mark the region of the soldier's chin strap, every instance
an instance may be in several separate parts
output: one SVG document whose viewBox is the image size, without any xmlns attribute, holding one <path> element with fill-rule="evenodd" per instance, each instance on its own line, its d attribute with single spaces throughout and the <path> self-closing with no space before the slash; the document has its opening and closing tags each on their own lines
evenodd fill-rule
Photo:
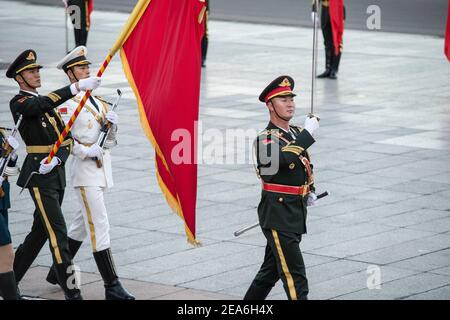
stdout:
<svg viewBox="0 0 450 320">
<path fill-rule="evenodd" d="M 35 91 L 36 87 L 31 86 L 25 79 L 22 75 L 23 74 L 19 73 L 18 76 L 20 76 L 24 82 L 25 82 L 28 87 L 34 89 Z"/>
<path fill-rule="evenodd" d="M 273 107 L 273 109 L 277 117 L 285 121 L 289 121 L 288 122 L 292 119 L 288 119 L 279 115 L 276 110 L 275 106 L 272 101 L 271 99 L 270 101 Z"/>
<path fill-rule="evenodd" d="M 72 67 L 68 69 L 67 72 L 68 74 L 68 71 L 71 71 L 73 76 L 78 83 L 79 81 L 79 80 L 76 76 L 73 68 L 75 67 Z"/>
</svg>

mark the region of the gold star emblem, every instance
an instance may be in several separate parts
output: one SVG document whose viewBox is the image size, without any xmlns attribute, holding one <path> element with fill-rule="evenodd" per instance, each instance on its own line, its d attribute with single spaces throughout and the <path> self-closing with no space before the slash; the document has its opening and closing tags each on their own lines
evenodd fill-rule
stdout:
<svg viewBox="0 0 450 320">
<path fill-rule="evenodd" d="M 32 61 L 30 60 L 35 60 L 35 54 L 34 56 L 33 52 L 30 51 L 29 54 L 26 59 L 27 60 Z"/>
<path fill-rule="evenodd" d="M 290 87 L 291 85 L 291 84 L 287 78 L 286 78 L 278 85 L 281 87 Z"/>
</svg>

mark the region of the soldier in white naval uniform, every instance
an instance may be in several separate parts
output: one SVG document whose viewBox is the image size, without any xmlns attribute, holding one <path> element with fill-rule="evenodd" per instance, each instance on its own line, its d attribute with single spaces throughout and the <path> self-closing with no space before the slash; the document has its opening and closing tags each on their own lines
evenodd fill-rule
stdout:
<svg viewBox="0 0 450 320">
<path fill-rule="evenodd" d="M 84 239 L 89 236 L 94 257 L 99 271 L 104 281 L 106 300 L 134 300 L 134 297 L 123 288 L 118 278 L 113 261 L 110 247 L 109 224 L 107 211 L 104 200 L 104 192 L 106 188 L 111 188 L 113 184 L 110 153 L 109 149 L 117 145 L 116 138 L 118 115 L 109 109 L 108 103 L 100 98 L 91 96 L 81 111 L 73 125 L 71 131 L 74 140 L 73 155 L 71 170 L 71 179 L 80 207 L 68 229 L 69 245 L 72 256 L 76 254 Z M 89 63 L 86 57 L 87 51 L 86 47 L 80 45 L 63 58 L 56 68 L 64 70 L 72 83 L 90 76 Z M 81 93 L 59 107 L 59 111 L 67 123 L 85 93 Z M 104 151 L 96 144 L 102 127 L 106 120 L 112 124 L 111 132 L 107 138 Z M 50 271 L 46 281 L 56 284 L 56 280 Z M 95 160 L 100 159 L 100 166 Z"/>
</svg>

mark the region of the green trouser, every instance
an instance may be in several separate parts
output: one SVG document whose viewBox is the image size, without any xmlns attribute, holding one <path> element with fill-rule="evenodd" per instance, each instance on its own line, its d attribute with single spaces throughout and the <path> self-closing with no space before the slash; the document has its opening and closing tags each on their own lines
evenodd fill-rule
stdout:
<svg viewBox="0 0 450 320">
<path fill-rule="evenodd" d="M 299 246 L 301 239 L 301 235 L 295 233 L 278 231 L 271 229 L 262 229 L 267 241 L 265 255 L 263 263 L 252 284 L 259 288 L 272 288 L 281 277 L 284 288 L 289 299 L 294 300 L 298 300 L 307 299 L 308 291 L 308 282 L 306 276 L 305 267 L 301 251 Z"/>
<path fill-rule="evenodd" d="M 61 204 L 63 199 L 64 191 L 55 189 L 32 187 L 28 189 L 36 207 L 32 229 L 23 242 L 16 251 L 14 265 L 14 270 L 16 274 L 16 281 L 19 282 L 23 277 L 39 253 L 48 238 L 51 253 L 55 264 L 71 263 L 71 256 L 68 247 L 67 229 L 61 208 Z"/>
</svg>

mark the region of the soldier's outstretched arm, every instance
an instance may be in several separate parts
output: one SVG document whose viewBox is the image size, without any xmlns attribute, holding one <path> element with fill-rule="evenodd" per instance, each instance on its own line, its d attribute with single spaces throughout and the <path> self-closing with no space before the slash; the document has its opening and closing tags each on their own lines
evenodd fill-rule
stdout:
<svg viewBox="0 0 450 320">
<path fill-rule="evenodd" d="M 315 140 L 308 130 L 304 129 L 297 135 L 297 136 L 293 143 L 291 145 L 297 146 L 303 149 L 303 150 L 307 150 L 315 141 Z"/>
<path fill-rule="evenodd" d="M 13 114 L 21 114 L 25 117 L 35 117 L 40 115 L 53 109 L 66 101 L 76 95 L 71 91 L 71 86 L 67 86 L 52 92 L 45 96 L 28 96 L 20 97 L 11 101 L 10 107 Z"/>
</svg>

